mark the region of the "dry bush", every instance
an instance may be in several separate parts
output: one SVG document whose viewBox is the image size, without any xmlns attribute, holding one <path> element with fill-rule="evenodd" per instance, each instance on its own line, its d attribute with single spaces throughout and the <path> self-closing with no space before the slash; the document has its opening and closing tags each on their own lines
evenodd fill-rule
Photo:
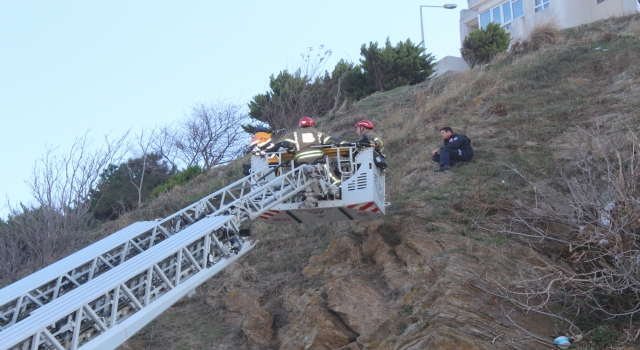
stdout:
<svg viewBox="0 0 640 350">
<path fill-rule="evenodd" d="M 13 281 L 67 256 L 91 242 L 89 233 L 93 223 L 91 209 L 91 194 L 99 180 L 103 169 L 110 164 L 117 163 L 122 159 L 126 150 L 128 132 L 119 138 L 113 139 L 108 134 L 104 136 L 105 144 L 95 148 L 88 132 L 77 138 L 67 153 L 60 153 L 56 148 L 48 147 L 46 153 L 34 163 L 32 176 L 27 183 L 34 199 L 34 203 L 15 205 L 7 203 L 10 213 L 6 225 L 0 225 L 0 279 L 4 283 Z"/>
<path fill-rule="evenodd" d="M 559 24 L 555 21 L 551 21 L 540 24 L 537 24 L 533 29 L 528 39 L 516 42 L 512 46 L 512 52 L 527 52 L 539 50 L 543 47 L 559 43 L 564 37 Z"/>
<path fill-rule="evenodd" d="M 503 103 L 499 102 L 496 102 L 489 110 L 492 114 L 503 117 L 507 115 L 508 115 L 508 110 L 507 106 Z"/>
<path fill-rule="evenodd" d="M 418 109 L 423 107 L 427 105 L 428 102 L 430 97 L 426 91 L 422 90 L 423 91 L 417 91 L 414 95 L 415 100 L 415 104 Z"/>
<path fill-rule="evenodd" d="M 539 252 L 550 257 L 554 254 L 557 263 L 531 254 L 536 263 L 519 266 L 519 281 L 509 285 L 491 277 L 484 278 L 494 293 L 510 301 L 525 310 L 556 316 L 568 322 L 570 331 L 581 331 L 566 318 L 581 315 L 611 319 L 618 323 L 626 324 L 629 337 L 635 335 L 633 322 L 640 316 L 640 154 L 640 138 L 628 128 L 628 133 L 614 133 L 609 137 L 601 130 L 583 131 L 577 157 L 579 161 L 577 168 L 565 170 L 563 178 L 567 197 L 567 205 L 560 207 L 549 200 L 531 183 L 535 194 L 534 204 L 514 209 L 502 208 L 511 214 L 505 223 L 475 222 L 480 228 L 496 232 L 510 234 L 527 241 Z M 516 167 L 510 166 L 512 171 L 522 176 Z M 562 312 L 554 312 L 559 306 Z"/>
<path fill-rule="evenodd" d="M 563 37 L 560 27 L 558 23 L 552 21 L 540 25 L 536 25 L 533 29 L 530 35 L 529 41 L 532 49 L 536 50 L 544 46 L 558 43 Z"/>
<path fill-rule="evenodd" d="M 229 269 L 228 274 L 230 274 L 230 283 L 235 286 L 242 286 L 249 282 L 257 281 L 259 276 L 257 271 L 254 267 L 250 266 L 245 262 L 241 264 L 236 262 L 227 268 Z"/>
<path fill-rule="evenodd" d="M 607 42 L 608 42 L 612 41 L 615 37 L 616 36 L 612 33 L 607 31 L 608 32 L 603 33 L 601 37 L 600 36 L 600 41 Z"/>
</svg>

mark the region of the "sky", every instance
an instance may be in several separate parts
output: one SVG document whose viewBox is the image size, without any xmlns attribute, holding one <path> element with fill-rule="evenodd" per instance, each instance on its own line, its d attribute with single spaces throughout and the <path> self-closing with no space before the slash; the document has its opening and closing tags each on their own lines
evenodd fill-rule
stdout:
<svg viewBox="0 0 640 350">
<path fill-rule="evenodd" d="M 33 200 L 25 181 L 30 178 L 34 162 L 52 145 L 63 153 L 69 150 L 75 138 L 90 130 L 90 136 L 98 142 L 104 133 L 119 135 L 130 129 L 134 131 L 169 124 L 187 114 L 195 104 L 223 101 L 245 106 L 253 96 L 268 91 L 269 75 L 299 66 L 300 55 L 312 48 L 315 54 L 322 45 L 333 53 L 325 68 L 330 71 L 340 58 L 358 63 L 361 45 L 370 42 L 384 43 L 388 37 L 393 44 L 410 39 L 415 43 L 421 43 L 420 5 L 458 4 L 458 9 L 422 8 L 426 50 L 438 59 L 448 55 L 459 56 L 459 10 L 467 8 L 467 2 L 460 0 L 432 1 L 345 1 L 341 0 L 305 1 L 284 0 L 271 2 L 242 0 L 228 1 L 83 1 L 7 0 L 0 2 L 0 193 L 0 219 L 9 214 L 5 203 L 29 202 Z"/>
</svg>

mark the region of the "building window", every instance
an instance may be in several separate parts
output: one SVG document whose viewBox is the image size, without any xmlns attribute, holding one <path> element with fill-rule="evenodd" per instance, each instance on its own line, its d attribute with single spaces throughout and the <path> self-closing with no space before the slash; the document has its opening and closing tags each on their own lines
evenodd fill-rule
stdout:
<svg viewBox="0 0 640 350">
<path fill-rule="evenodd" d="M 493 22 L 500 24 L 502 23 L 501 8 L 500 6 L 496 7 L 497 8 L 492 9 L 492 16 Z"/>
<path fill-rule="evenodd" d="M 523 0 L 509 0 L 489 10 L 479 14 L 479 27 L 485 29 L 490 22 L 494 22 L 502 25 L 503 28 L 510 29 L 512 20 L 524 16 Z M 549 0 L 546 0 L 548 4 Z"/>
<path fill-rule="evenodd" d="M 480 27 L 484 29 L 486 29 L 487 25 L 491 22 L 492 22 L 491 12 L 489 11 L 485 11 L 487 12 L 482 13 L 479 15 L 479 19 Z"/>
<path fill-rule="evenodd" d="M 516 0 L 514 1 L 512 0 L 511 3 L 512 8 L 513 12 L 513 17 L 514 19 L 517 18 L 524 16 L 524 13 L 523 0 Z"/>
<path fill-rule="evenodd" d="M 511 22 L 512 18 L 511 4 L 509 2 L 502 4 L 502 8 L 503 18 L 505 23 Z"/>
<path fill-rule="evenodd" d="M 549 7 L 549 4 L 550 0 L 535 0 L 535 12 L 538 12 Z"/>
</svg>

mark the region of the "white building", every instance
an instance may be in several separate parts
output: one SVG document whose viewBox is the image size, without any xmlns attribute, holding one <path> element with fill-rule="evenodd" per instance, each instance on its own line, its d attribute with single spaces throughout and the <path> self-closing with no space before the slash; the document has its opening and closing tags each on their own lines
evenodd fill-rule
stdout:
<svg viewBox="0 0 640 350">
<path fill-rule="evenodd" d="M 449 56 L 445 56 L 436 63 L 434 67 L 434 73 L 433 78 L 438 77 L 444 77 L 449 76 L 457 72 L 465 71 L 469 68 L 465 61 L 461 57 Z"/>
<path fill-rule="evenodd" d="M 512 40 L 526 39 L 533 28 L 536 24 L 550 21 L 554 21 L 562 28 L 568 28 L 615 16 L 619 16 L 639 12 L 640 8 L 640 0 L 468 0 L 468 10 L 461 10 L 460 29 L 460 36 L 461 42 L 472 31 L 481 27 L 485 27 L 490 22 L 500 23 L 511 35 Z"/>
</svg>

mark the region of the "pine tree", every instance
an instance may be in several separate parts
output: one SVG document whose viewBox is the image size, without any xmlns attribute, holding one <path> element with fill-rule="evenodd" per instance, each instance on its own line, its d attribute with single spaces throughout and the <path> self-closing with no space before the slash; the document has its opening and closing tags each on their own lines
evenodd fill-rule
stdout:
<svg viewBox="0 0 640 350">
<path fill-rule="evenodd" d="M 462 57 L 472 69 L 475 65 L 488 63 L 496 54 L 507 51 L 510 41 L 510 33 L 507 33 L 499 24 L 491 22 L 487 25 L 486 29 L 480 28 L 473 31 L 464 39 L 461 51 Z"/>
<path fill-rule="evenodd" d="M 380 48 L 377 43 L 370 42 L 369 47 L 363 44 L 361 48 L 361 56 L 364 57 L 360 61 L 366 79 L 371 87 L 372 86 L 378 91 L 387 91 L 402 86 L 420 83 L 429 78 L 434 72 L 434 57 L 430 54 L 425 54 L 426 50 L 418 45 L 413 44 L 409 38 L 404 42 L 400 42 L 394 47 L 388 38 L 387 39 L 384 48 Z"/>
</svg>

